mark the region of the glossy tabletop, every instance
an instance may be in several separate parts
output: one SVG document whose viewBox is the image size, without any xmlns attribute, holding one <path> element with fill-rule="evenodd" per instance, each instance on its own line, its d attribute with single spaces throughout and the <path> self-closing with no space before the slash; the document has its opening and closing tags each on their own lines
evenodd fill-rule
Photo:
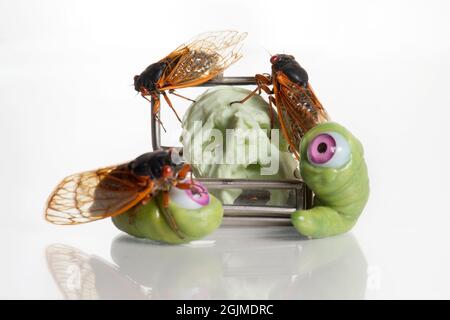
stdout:
<svg viewBox="0 0 450 320">
<path fill-rule="evenodd" d="M 449 117 L 450 32 L 449 5 L 446 1 L 311 1 L 303 2 L 226 0 L 222 7 L 200 0 L 158 3 L 146 1 L 23 1 L 0 1 L 0 298 L 49 299 L 133 298 L 140 299 L 268 299 L 355 298 L 359 299 L 426 298 L 450 298 L 450 184 Z M 364 145 L 371 190 L 369 201 L 353 231 L 340 236 L 318 240 L 303 239 L 291 226 L 252 227 L 223 226 L 205 239 L 187 245 L 173 246 L 133 239 L 117 230 L 109 219 L 72 227 L 53 226 L 43 220 L 43 211 L 47 197 L 60 180 L 70 174 L 127 161 L 151 149 L 149 103 L 135 93 L 132 77 L 196 34 L 219 29 L 235 29 L 249 32 L 243 51 L 244 58 L 226 71 L 226 76 L 249 76 L 270 71 L 269 52 L 293 54 L 308 71 L 311 85 L 333 120 L 347 127 Z M 168 130 L 161 141 L 167 145 L 179 145 L 180 125 L 164 103 L 162 118 Z M 182 115 L 189 104 L 174 96 L 173 103 Z M 205 89 L 182 90 L 183 95 L 195 97 Z"/>
</svg>

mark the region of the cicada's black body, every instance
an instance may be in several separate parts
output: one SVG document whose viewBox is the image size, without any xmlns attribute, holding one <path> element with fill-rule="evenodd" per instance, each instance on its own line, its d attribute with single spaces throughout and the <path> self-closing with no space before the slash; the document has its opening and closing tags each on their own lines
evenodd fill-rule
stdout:
<svg viewBox="0 0 450 320">
<path fill-rule="evenodd" d="M 152 152 L 146 153 L 138 157 L 134 160 L 129 163 L 129 168 L 132 173 L 137 176 L 147 176 L 151 179 L 159 179 L 163 177 L 163 169 L 167 166 L 171 167 L 175 173 L 179 169 L 181 162 L 177 156 L 172 150 L 158 150 Z"/>
<path fill-rule="evenodd" d="M 272 71 L 273 75 L 278 72 L 282 72 L 293 82 L 297 84 L 306 88 L 308 83 L 308 75 L 305 69 L 302 68 L 292 55 L 280 54 L 272 56 L 271 60 L 272 66 Z"/>
<path fill-rule="evenodd" d="M 162 61 L 163 62 L 157 62 L 150 65 L 139 75 L 134 76 L 134 86 L 136 91 L 141 92 L 141 89 L 144 88 L 150 92 L 154 92 L 157 88 L 157 84 L 160 79 L 164 73 L 165 68 L 167 67 L 167 63 Z"/>
<path fill-rule="evenodd" d="M 146 89 L 146 93 L 150 93 L 158 92 L 159 86 L 162 85 L 161 80 L 164 74 L 169 72 L 171 68 L 176 65 L 179 60 L 181 56 L 172 57 L 167 57 L 159 61 L 148 66 L 141 74 L 134 77 L 134 86 L 136 91 L 141 92 Z"/>
</svg>

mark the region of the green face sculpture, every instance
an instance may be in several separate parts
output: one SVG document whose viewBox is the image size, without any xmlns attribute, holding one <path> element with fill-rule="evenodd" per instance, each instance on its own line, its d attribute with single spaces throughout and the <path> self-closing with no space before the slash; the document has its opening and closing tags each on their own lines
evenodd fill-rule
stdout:
<svg viewBox="0 0 450 320">
<path fill-rule="evenodd" d="M 309 237 L 316 238 L 331 236 L 343 233 L 351 229 L 356 222 L 368 199 L 369 193 L 369 182 L 366 164 L 363 157 L 363 148 L 360 142 L 347 130 L 336 123 L 329 122 L 317 126 L 306 133 L 302 140 L 300 148 L 301 153 L 300 170 L 302 178 L 315 195 L 313 208 L 308 210 L 300 210 L 293 213 L 292 221 L 297 230 L 302 234 Z"/>
</svg>

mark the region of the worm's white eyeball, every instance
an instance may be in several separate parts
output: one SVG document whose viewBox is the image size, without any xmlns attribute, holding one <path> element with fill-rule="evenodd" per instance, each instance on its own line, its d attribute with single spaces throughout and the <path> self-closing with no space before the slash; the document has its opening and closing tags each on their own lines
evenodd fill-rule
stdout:
<svg viewBox="0 0 450 320">
<path fill-rule="evenodd" d="M 325 132 L 318 135 L 312 139 L 307 149 L 307 154 L 308 160 L 312 165 L 322 167 L 338 168 L 344 166 L 350 160 L 351 154 L 351 149 L 346 139 L 340 134 L 336 132 Z"/>
<path fill-rule="evenodd" d="M 198 182 L 194 182 L 194 184 L 191 189 L 181 189 L 176 187 L 172 187 L 169 194 L 171 200 L 176 204 L 182 208 L 191 210 L 195 210 L 203 207 L 209 204 L 210 200 L 209 194 L 206 188 L 202 184 Z"/>
</svg>

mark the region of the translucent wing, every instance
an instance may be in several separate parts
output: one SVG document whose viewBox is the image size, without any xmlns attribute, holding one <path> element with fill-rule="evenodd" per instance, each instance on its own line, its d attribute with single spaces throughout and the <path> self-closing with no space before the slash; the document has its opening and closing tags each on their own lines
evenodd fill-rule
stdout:
<svg viewBox="0 0 450 320">
<path fill-rule="evenodd" d="M 309 83 L 306 88 L 292 82 L 282 72 L 275 75 L 274 83 L 274 89 L 278 115 L 283 133 L 290 146 L 292 151 L 297 158 L 299 158 L 299 148 L 301 139 L 306 132 L 318 124 L 324 122 L 328 121 L 329 118 L 325 110 L 315 95 Z"/>
<path fill-rule="evenodd" d="M 48 200 L 45 216 L 47 220 L 53 223 L 66 225 L 83 223 L 117 215 L 124 212 L 137 204 L 152 191 L 153 186 L 153 182 L 145 180 L 132 174 L 128 168 L 128 164 L 124 164 L 117 166 L 113 166 L 91 171 L 75 174 L 65 178 L 56 188 Z"/>
<path fill-rule="evenodd" d="M 89 262 L 89 256 L 78 250 L 64 245 L 57 244 L 51 246 L 46 249 L 47 264 L 49 269 L 65 299 L 72 300 L 79 300 L 81 299 L 90 300 L 99 298 L 95 286 L 95 274 Z"/>
<path fill-rule="evenodd" d="M 227 68 L 242 57 L 239 51 L 242 46 L 242 42 L 248 34 L 235 31 L 219 31 L 217 32 L 208 32 L 199 35 L 177 49 L 164 59 L 169 64 L 166 72 L 160 81 L 159 86 L 161 90 L 167 90 L 186 87 L 193 86 L 203 83 L 215 77 L 220 74 Z"/>
<path fill-rule="evenodd" d="M 89 255 L 77 249 L 61 244 L 57 244 L 47 247 L 46 252 L 47 261 L 49 270 L 58 286 L 65 299 L 70 300 L 81 300 L 104 299 L 108 300 L 127 299 L 140 300 L 149 298 L 141 286 L 119 270 L 116 266 L 112 265 L 100 258 L 92 255 Z"/>
</svg>

